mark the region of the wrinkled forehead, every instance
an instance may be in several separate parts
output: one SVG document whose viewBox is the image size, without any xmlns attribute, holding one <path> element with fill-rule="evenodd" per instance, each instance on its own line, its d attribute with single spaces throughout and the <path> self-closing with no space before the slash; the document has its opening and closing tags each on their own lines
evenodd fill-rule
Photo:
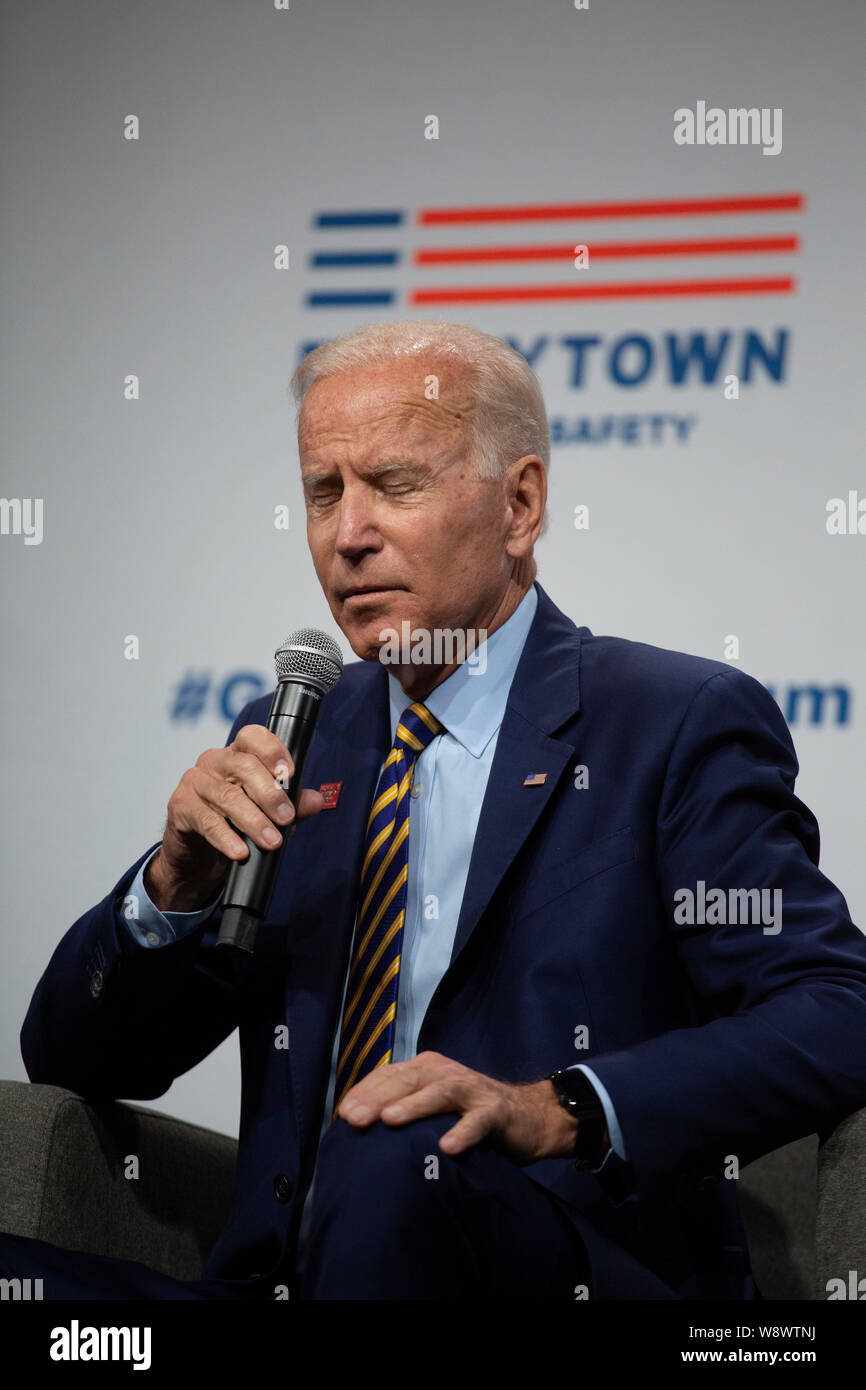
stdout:
<svg viewBox="0 0 866 1390">
<path fill-rule="evenodd" d="M 435 445 L 464 439 L 468 424 L 476 409 L 471 369 L 450 361 L 419 354 L 418 358 L 404 359 L 385 365 L 336 373 L 313 383 L 304 399 L 298 421 L 298 441 L 301 454 L 312 454 L 332 446 L 346 445 L 375 447 L 376 440 L 410 434 L 420 442 L 427 441 Z"/>
</svg>

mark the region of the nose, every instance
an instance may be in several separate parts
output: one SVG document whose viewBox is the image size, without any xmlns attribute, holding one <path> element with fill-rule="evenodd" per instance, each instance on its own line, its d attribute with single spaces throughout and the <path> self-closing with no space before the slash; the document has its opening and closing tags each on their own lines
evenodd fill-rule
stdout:
<svg viewBox="0 0 866 1390">
<path fill-rule="evenodd" d="M 349 486 L 344 488 L 340 501 L 335 547 L 336 551 L 343 556 L 356 556 L 364 551 L 381 549 L 382 540 L 375 526 L 372 501 L 363 487 Z"/>
</svg>

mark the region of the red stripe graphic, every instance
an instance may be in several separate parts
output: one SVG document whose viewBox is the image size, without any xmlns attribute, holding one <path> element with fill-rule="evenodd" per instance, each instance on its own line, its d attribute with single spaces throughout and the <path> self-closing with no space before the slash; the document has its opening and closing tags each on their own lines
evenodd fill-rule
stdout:
<svg viewBox="0 0 866 1390">
<path fill-rule="evenodd" d="M 789 294 L 794 292 L 795 282 L 792 277 L 754 277 L 725 280 L 663 281 L 620 283 L 607 283 L 596 285 L 532 285 L 417 289 L 409 292 L 408 299 L 411 304 L 503 303 L 519 301 L 534 301 L 731 295 L 770 294 Z"/>
<path fill-rule="evenodd" d="M 692 256 L 784 252 L 799 252 L 801 245 L 797 235 L 771 237 L 696 239 L 683 239 L 647 242 L 588 243 L 590 261 L 610 259 L 686 255 Z M 570 244 L 524 245 L 421 249 L 413 254 L 413 263 L 420 265 L 457 264 L 496 262 L 559 260 L 574 261 L 575 243 Z"/>
<path fill-rule="evenodd" d="M 551 220 L 585 218 L 614 218 L 684 216 L 791 211 L 803 211 L 805 199 L 802 193 L 686 199 L 665 199 L 586 203 L 511 205 L 491 207 L 421 209 L 417 214 L 417 222 L 423 225 Z"/>
</svg>

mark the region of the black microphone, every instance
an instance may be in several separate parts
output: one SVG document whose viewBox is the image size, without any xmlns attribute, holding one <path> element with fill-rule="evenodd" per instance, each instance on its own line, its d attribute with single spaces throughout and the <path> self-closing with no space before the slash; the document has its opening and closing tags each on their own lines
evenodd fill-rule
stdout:
<svg viewBox="0 0 866 1390">
<path fill-rule="evenodd" d="M 320 630 L 302 629 L 290 634 L 275 654 L 277 684 L 266 725 L 285 745 L 293 761 L 294 772 L 285 790 L 293 803 L 300 796 L 304 767 L 317 725 L 324 697 L 336 684 L 342 672 L 342 654 L 338 644 Z M 216 945 L 252 954 L 259 925 L 267 915 L 286 843 L 294 822 L 283 830 L 281 845 L 269 850 L 262 849 L 247 836 L 243 837 L 249 849 L 248 859 L 232 863 L 223 893 L 223 914 Z"/>
</svg>

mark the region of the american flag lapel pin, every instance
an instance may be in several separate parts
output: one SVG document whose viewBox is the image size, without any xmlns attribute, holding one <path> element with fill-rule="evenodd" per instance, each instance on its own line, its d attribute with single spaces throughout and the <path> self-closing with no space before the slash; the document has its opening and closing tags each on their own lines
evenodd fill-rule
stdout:
<svg viewBox="0 0 866 1390">
<path fill-rule="evenodd" d="M 548 774 L 545 772 L 527 775 L 523 782 L 524 787 L 544 785 L 547 779 Z"/>
</svg>

